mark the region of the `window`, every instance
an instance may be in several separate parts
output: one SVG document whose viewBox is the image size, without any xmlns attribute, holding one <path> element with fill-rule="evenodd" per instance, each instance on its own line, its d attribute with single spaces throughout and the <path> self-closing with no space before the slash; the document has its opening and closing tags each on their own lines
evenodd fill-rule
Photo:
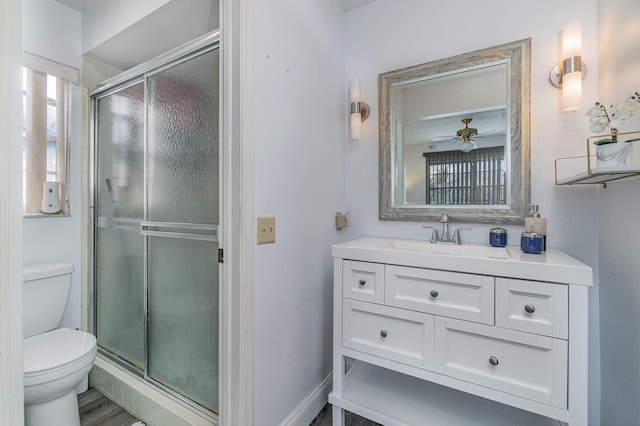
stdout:
<svg viewBox="0 0 640 426">
<path fill-rule="evenodd" d="M 22 133 L 23 161 L 23 199 L 25 215 L 58 214 L 68 214 L 67 187 L 68 183 L 67 162 L 68 158 L 67 137 L 67 125 L 70 100 L 70 82 L 77 82 L 77 70 L 36 56 L 25 53 L 23 72 L 23 110 Z"/>
<path fill-rule="evenodd" d="M 426 162 L 426 204 L 449 205 L 498 205 L 506 203 L 504 146 L 497 147 L 476 149 L 467 153 L 460 151 L 450 151 L 424 154 Z"/>
</svg>

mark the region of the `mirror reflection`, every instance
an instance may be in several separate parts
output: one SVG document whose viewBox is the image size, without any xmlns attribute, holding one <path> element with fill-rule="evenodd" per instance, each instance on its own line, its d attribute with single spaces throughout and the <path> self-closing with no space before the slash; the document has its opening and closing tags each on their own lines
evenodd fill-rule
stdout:
<svg viewBox="0 0 640 426">
<path fill-rule="evenodd" d="M 388 220 L 429 220 L 448 210 L 458 221 L 520 223 L 524 215 L 523 207 L 528 196 L 528 42 L 525 40 L 380 75 L 381 98 L 380 107 L 381 192 L 380 218 Z M 523 92 L 527 97 L 527 104 L 523 106 Z"/>
</svg>

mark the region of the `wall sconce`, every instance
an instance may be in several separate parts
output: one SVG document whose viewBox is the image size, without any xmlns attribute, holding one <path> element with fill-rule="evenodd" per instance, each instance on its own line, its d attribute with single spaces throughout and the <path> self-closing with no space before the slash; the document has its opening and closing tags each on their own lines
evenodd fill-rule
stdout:
<svg viewBox="0 0 640 426">
<path fill-rule="evenodd" d="M 572 22 L 564 26 L 562 33 L 562 62 L 555 66 L 551 71 L 549 78 L 552 85 L 563 90 L 563 111 L 575 111 L 581 107 L 582 99 L 582 80 L 586 75 L 587 70 L 586 65 L 582 62 L 581 53 L 582 48 L 581 25 L 579 22 Z"/>
<path fill-rule="evenodd" d="M 360 82 L 358 78 L 354 78 L 350 84 L 350 134 L 351 140 L 359 140 L 361 132 L 361 123 L 367 119 L 370 113 L 370 109 L 367 103 L 360 100 Z"/>
</svg>

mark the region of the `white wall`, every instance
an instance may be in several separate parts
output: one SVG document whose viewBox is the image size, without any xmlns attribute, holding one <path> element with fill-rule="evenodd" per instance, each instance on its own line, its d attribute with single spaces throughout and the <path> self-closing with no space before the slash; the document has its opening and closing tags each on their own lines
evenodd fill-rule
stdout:
<svg viewBox="0 0 640 426">
<path fill-rule="evenodd" d="M 80 13 L 70 8 L 52 0 L 24 0 L 23 38 L 23 49 L 28 52 L 78 69 L 80 65 Z"/>
<path fill-rule="evenodd" d="M 331 245 L 343 240 L 343 232 L 335 230 L 335 212 L 344 209 L 344 146 L 348 98 L 344 72 L 344 14 L 335 1 L 317 0 L 272 0 L 255 2 L 255 212 L 257 216 L 276 216 L 277 242 L 255 247 L 255 425 L 279 425 L 296 407 L 331 372 L 332 326 L 332 268 Z"/>
<path fill-rule="evenodd" d="M 54 261 L 64 261 L 73 263 L 75 270 L 72 277 L 72 287 L 62 326 L 72 328 L 79 328 L 81 324 L 81 267 L 80 232 L 81 228 L 80 205 L 80 191 L 81 187 L 80 168 L 80 91 L 78 86 L 72 86 L 71 115 L 69 133 L 70 162 L 68 166 L 70 177 L 68 188 L 70 201 L 70 217 L 24 218 L 23 233 L 23 261 L 25 265 Z M 24 0 L 24 50 L 51 60 L 73 67 L 79 67 L 80 49 L 80 13 L 75 11 L 52 0 Z"/>
<path fill-rule="evenodd" d="M 83 17 L 81 38 L 82 42 L 82 53 L 86 52 L 98 46 L 161 7 L 172 0 L 138 0 L 134 1 L 126 0 L 111 0 L 97 2 L 83 12 Z"/>
<path fill-rule="evenodd" d="M 640 222 L 637 215 L 640 210 L 640 178 L 612 183 L 599 191 L 599 231 L 601 326 L 602 392 L 602 409 L 601 424 L 606 425 L 624 425 L 637 424 L 640 413 L 640 337 L 638 331 L 640 324 L 640 263 L 637 256 L 640 251 Z M 631 92 L 640 91 L 640 3 L 636 0 L 600 0 L 600 49 L 599 100 L 607 105 L 621 105 Z M 636 116 L 618 130 L 622 131 L 640 131 L 640 114 Z M 640 150 L 640 144 L 633 147 Z"/>
<path fill-rule="evenodd" d="M 107 2 L 97 2 L 83 12 L 82 19 L 82 54 L 124 70 L 131 68 L 192 40 L 219 27 L 218 20 L 219 2 L 215 0 L 149 0 L 127 1 L 114 0 Z"/>
<path fill-rule="evenodd" d="M 534 2 L 515 2 L 507 0 L 428 2 L 420 0 L 381 0 L 346 14 L 346 78 L 360 77 L 363 100 L 367 101 L 372 109 L 370 118 L 364 123 L 361 141 L 347 143 L 346 160 L 346 198 L 352 213 L 348 230 L 349 239 L 367 235 L 426 238 L 420 223 L 378 221 L 378 109 L 377 94 L 378 74 L 400 68 L 525 38 L 531 38 L 531 202 L 540 205 L 542 214 L 548 218 L 548 245 L 564 251 L 593 267 L 597 279 L 598 250 L 597 187 L 557 187 L 554 183 L 554 157 L 580 155 L 588 131 L 588 124 L 584 112 L 596 98 L 598 77 L 597 35 L 598 21 L 597 0 L 542 0 Z M 584 81 L 584 108 L 574 113 L 560 112 L 558 100 L 560 92 L 548 83 L 549 71 L 559 60 L 559 34 L 565 24 L 574 20 L 581 21 L 583 28 L 583 60 L 588 64 L 589 74 Z M 597 284 L 590 292 L 589 356 L 590 366 L 590 419 L 594 425 L 599 418 L 599 372 L 598 293 Z M 473 230 L 463 233 L 464 242 L 487 243 L 490 225 L 472 224 Z M 508 226 L 510 245 L 517 245 L 522 226 Z"/>
</svg>

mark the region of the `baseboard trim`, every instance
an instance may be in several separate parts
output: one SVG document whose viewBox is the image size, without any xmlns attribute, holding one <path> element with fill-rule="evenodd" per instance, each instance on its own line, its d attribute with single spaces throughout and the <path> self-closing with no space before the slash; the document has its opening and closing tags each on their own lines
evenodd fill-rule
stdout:
<svg viewBox="0 0 640 426">
<path fill-rule="evenodd" d="M 323 408 L 327 403 L 329 394 L 333 388 L 332 377 L 332 373 L 330 373 L 295 409 L 282 423 L 281 426 L 308 426 Z"/>
</svg>

